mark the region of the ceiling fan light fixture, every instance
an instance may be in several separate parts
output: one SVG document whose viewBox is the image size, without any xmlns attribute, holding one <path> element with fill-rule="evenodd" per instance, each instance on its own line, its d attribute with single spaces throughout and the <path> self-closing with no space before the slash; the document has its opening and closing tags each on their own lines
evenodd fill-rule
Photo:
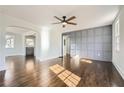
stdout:
<svg viewBox="0 0 124 93">
<path fill-rule="evenodd" d="M 62 25 L 67 25 L 67 23 L 65 22 L 63 22 Z"/>
</svg>

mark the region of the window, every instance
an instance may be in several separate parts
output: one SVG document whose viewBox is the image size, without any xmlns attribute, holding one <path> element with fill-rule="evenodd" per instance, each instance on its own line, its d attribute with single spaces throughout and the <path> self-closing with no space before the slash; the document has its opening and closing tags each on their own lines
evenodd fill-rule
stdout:
<svg viewBox="0 0 124 93">
<path fill-rule="evenodd" d="M 5 48 L 14 48 L 14 36 L 12 35 L 7 35 L 5 36 L 6 42 Z"/>
<path fill-rule="evenodd" d="M 118 19 L 115 25 L 115 47 L 116 51 L 119 51 L 120 49 L 120 36 L 119 25 L 119 21 Z"/>
<path fill-rule="evenodd" d="M 34 47 L 34 39 L 32 39 L 28 38 L 27 40 L 26 38 L 26 46 L 29 47 Z"/>
</svg>

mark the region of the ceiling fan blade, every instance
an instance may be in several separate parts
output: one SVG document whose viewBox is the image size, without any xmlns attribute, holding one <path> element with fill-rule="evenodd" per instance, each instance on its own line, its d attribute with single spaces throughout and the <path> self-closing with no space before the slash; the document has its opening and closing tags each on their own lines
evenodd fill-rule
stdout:
<svg viewBox="0 0 124 93">
<path fill-rule="evenodd" d="M 68 19 L 65 21 L 69 21 L 72 20 L 76 18 L 77 17 L 73 16 Z"/>
<path fill-rule="evenodd" d="M 66 22 L 68 23 L 66 24 L 77 25 L 77 23 L 70 22 Z"/>
<path fill-rule="evenodd" d="M 62 22 L 63 20 L 59 18 L 56 16 L 54 16 L 54 17 Z"/>
<path fill-rule="evenodd" d="M 57 22 L 55 23 L 51 23 L 54 24 L 61 24 L 63 22 Z"/>
</svg>

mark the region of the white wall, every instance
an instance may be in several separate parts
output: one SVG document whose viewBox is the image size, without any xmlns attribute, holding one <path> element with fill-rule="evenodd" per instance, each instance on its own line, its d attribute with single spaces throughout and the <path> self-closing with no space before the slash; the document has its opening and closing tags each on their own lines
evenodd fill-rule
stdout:
<svg viewBox="0 0 124 93">
<path fill-rule="evenodd" d="M 9 16 L 5 15 L 1 13 L 0 14 L 0 71 L 5 69 L 6 68 L 5 63 L 5 57 L 7 56 L 20 55 L 24 55 L 24 37 L 23 33 L 24 34 L 26 30 L 29 31 L 32 29 L 35 31 L 38 31 L 39 29 L 39 27 L 23 20 L 19 19 Z M 11 26 L 17 26 L 22 27 L 29 28 L 22 32 L 18 32 L 18 30 L 13 30 L 15 31 L 11 32 L 12 35 L 12 33 L 14 34 L 16 39 L 15 40 L 15 48 L 13 49 L 5 49 L 5 35 L 8 31 L 7 28 Z M 38 54 L 37 52 L 36 54 Z"/>
<path fill-rule="evenodd" d="M 41 47 L 41 51 L 40 56 L 41 54 L 40 59 L 42 61 L 54 58 L 56 58 L 60 56 L 61 56 L 61 33 L 62 31 L 56 28 L 52 28 L 48 27 L 48 31 L 47 35 L 48 33 L 48 38 L 47 39 L 49 40 L 47 40 L 43 38 L 42 39 L 42 34 L 44 33 L 42 33 L 44 29 L 41 28 L 40 34 L 41 36 L 40 40 L 41 44 L 41 45 L 38 46 Z M 45 45 L 44 47 L 44 43 L 42 42 L 47 42 L 47 44 L 45 44 L 49 46 L 45 46 L 48 47 L 44 49 Z"/>
<path fill-rule="evenodd" d="M 5 69 L 5 59 L 4 48 L 3 44 L 4 46 L 4 42 L 3 40 L 4 36 L 3 38 L 4 32 L 3 34 L 2 29 L 0 29 L 0 71 Z"/>
<path fill-rule="evenodd" d="M 5 60 L 4 47 L 5 42 L 3 38 L 4 38 L 4 36 L 5 32 L 3 31 L 5 31 L 3 19 L 3 17 L 0 13 L 0 71 L 5 69 Z"/>
<path fill-rule="evenodd" d="M 112 58 L 113 62 L 113 63 L 123 78 L 124 80 L 124 6 L 122 6 L 119 13 L 117 18 L 115 20 L 113 24 L 113 58 L 112 56 L 113 60 Z M 115 46 L 116 46 L 115 39 L 115 24 L 118 19 L 119 19 L 119 23 L 120 27 L 119 26 L 120 32 L 120 46 L 119 44 L 120 48 L 120 51 L 116 51 Z"/>
<path fill-rule="evenodd" d="M 43 29 L 42 29 L 44 26 L 39 27 L 23 20 L 19 19 L 9 16 L 4 16 L 6 17 L 5 22 L 6 27 L 9 26 L 14 26 L 12 25 L 17 26 L 26 27 L 32 29 L 36 32 L 36 50 L 35 55 L 36 53 L 36 58 L 42 61 L 49 59 L 54 58 L 61 56 L 61 36 L 62 30 L 60 26 L 56 27 L 58 26 L 50 27 L 48 25 L 49 31 L 48 30 L 49 38 L 49 46 L 47 50 L 42 49 L 42 41 L 45 41 L 43 40 L 42 39 L 42 33 Z M 21 32 L 24 33 L 24 32 L 25 31 Z"/>
<path fill-rule="evenodd" d="M 7 28 L 11 26 L 16 26 L 28 28 L 33 29 L 36 33 L 36 50 L 35 55 L 36 53 L 36 58 L 42 61 L 45 60 L 58 57 L 61 56 L 61 37 L 62 29 L 58 26 L 59 27 L 55 26 L 51 28 L 51 26 L 49 32 L 48 30 L 49 36 L 49 46 L 47 50 L 42 49 L 42 41 L 45 41 L 43 40 L 42 39 L 42 27 L 45 27 L 43 26 L 39 27 L 23 20 L 10 16 L 4 15 L 2 15 L 1 26 L 2 26 L 4 30 L 1 30 L 3 34 L 4 31 L 4 34 L 1 41 L 3 42 L 3 39 L 5 42 L 5 37 L 4 37 L 6 32 L 8 32 Z M 24 41 L 23 41 L 21 36 L 25 35 L 25 31 L 22 31 L 22 34 L 20 30 L 18 33 L 18 29 L 12 30 L 12 28 L 10 32 L 14 34 L 15 32 L 16 37 L 15 48 L 13 49 L 5 49 L 5 44 L 2 44 L 4 52 L 5 53 L 4 56 L 20 55 L 23 55 L 24 53 L 24 49 L 21 48 L 24 46 L 20 44 L 22 43 L 23 44 Z M 5 60 L 3 60 L 3 63 L 5 63 Z M 3 59 L 4 59 L 4 57 L 0 57 Z M 22 42 L 20 43 L 17 42 Z"/>
</svg>

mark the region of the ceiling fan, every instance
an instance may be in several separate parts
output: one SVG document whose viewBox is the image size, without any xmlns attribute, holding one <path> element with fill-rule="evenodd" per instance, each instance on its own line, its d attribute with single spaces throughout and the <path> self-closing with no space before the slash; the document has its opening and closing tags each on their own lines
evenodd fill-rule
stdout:
<svg viewBox="0 0 124 93">
<path fill-rule="evenodd" d="M 63 15 L 62 19 L 56 16 L 53 17 L 60 21 L 61 22 L 53 23 L 54 24 L 62 24 L 63 28 L 64 27 L 68 24 L 73 25 L 77 25 L 77 23 L 69 22 L 77 17 L 73 16 L 69 18 L 67 20 L 66 18 L 68 17 L 64 16 Z"/>
</svg>

